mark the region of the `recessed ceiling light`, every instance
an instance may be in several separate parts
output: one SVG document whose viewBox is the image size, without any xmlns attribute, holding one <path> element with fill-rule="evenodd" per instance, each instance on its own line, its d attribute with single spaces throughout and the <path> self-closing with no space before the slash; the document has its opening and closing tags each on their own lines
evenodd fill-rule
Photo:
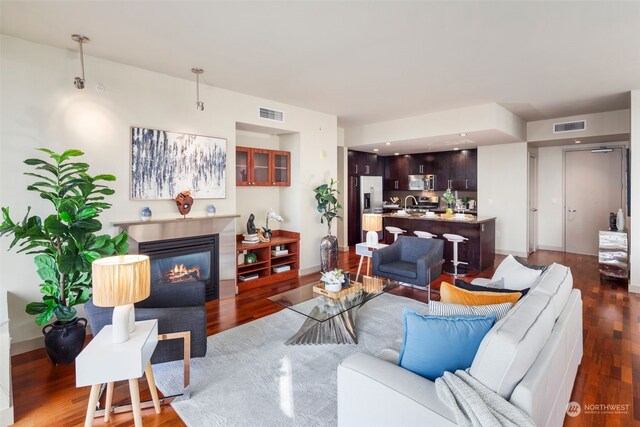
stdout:
<svg viewBox="0 0 640 427">
<path fill-rule="evenodd" d="M 581 143 L 581 140 L 575 140 L 574 143 L 579 144 Z"/>
<path fill-rule="evenodd" d="M 459 148 L 455 147 L 457 148 L 452 149 L 455 151 L 459 150 Z"/>
<path fill-rule="evenodd" d="M 393 154 L 397 156 L 401 153 L 396 152 L 396 153 Z"/>
<path fill-rule="evenodd" d="M 387 145 L 387 146 L 392 144 L 390 142 L 386 142 L 385 145 Z"/>
<path fill-rule="evenodd" d="M 461 133 L 458 135 L 462 137 L 467 136 L 467 133 Z"/>
<path fill-rule="evenodd" d="M 378 152 L 380 150 L 376 148 L 373 149 L 374 152 Z"/>
</svg>

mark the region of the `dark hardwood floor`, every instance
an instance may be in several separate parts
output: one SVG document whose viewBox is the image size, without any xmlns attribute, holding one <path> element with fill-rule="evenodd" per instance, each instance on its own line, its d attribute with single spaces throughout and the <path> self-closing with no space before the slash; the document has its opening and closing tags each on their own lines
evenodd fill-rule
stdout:
<svg viewBox="0 0 640 427">
<path fill-rule="evenodd" d="M 617 426 L 640 425 L 640 295 L 628 294 L 626 284 L 599 280 L 597 257 L 546 251 L 539 251 L 529 257 L 529 262 L 536 264 L 560 263 L 571 267 L 574 279 L 574 286 L 582 291 L 584 310 L 584 355 L 571 399 L 581 405 L 582 413 L 574 418 L 566 417 L 565 424 L 569 426 Z M 12 372 L 16 426 L 75 426 L 83 423 L 89 391 L 89 387 L 75 388 L 75 366 L 52 366 L 46 357 L 43 349 L 12 357 Z M 280 307 L 267 300 L 268 296 L 317 280 L 319 273 L 294 280 L 245 292 L 232 299 L 207 302 L 208 334 L 213 334 L 279 311 Z M 156 415 L 152 408 L 143 411 L 144 426 L 168 426 L 185 425 L 169 405 L 164 405 L 161 414 Z M 94 421 L 94 425 L 127 426 L 132 424 L 131 414 L 115 414 L 109 423 L 104 423 L 101 418 Z M 340 254 L 340 266 L 355 272 L 359 259 L 352 251 Z M 423 300 L 425 293 L 402 287 L 393 293 Z M 128 387 L 123 383 L 116 387 L 114 402 L 128 400 Z M 593 405 L 618 405 L 616 414 L 606 413 L 607 408 Z M 148 391 L 145 384 L 141 384 L 142 399 L 148 398 Z M 490 277 L 494 269 L 483 271 L 479 276 Z M 435 290 L 447 276 L 442 276 L 434 284 Z M 503 257 L 498 256 L 495 263 L 496 267 Z"/>
</svg>

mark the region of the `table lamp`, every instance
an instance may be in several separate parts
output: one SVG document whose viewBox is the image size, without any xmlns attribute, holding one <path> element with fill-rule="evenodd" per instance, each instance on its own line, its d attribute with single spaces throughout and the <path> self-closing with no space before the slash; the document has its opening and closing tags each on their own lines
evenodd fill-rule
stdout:
<svg viewBox="0 0 640 427">
<path fill-rule="evenodd" d="M 129 340 L 129 334 L 135 330 L 135 315 L 133 303 L 146 299 L 150 294 L 150 261 L 147 255 L 125 255 L 102 258 L 92 262 L 93 290 L 93 302 L 96 306 L 105 307 L 114 307 L 112 321 L 112 339 L 114 343 L 121 343 Z"/>
<path fill-rule="evenodd" d="M 366 240 L 366 245 L 370 246 L 378 244 L 378 236 L 377 232 L 382 230 L 382 215 L 378 214 L 363 214 L 363 218 L 362 220 L 363 226 L 363 230 L 367 231 Z"/>
</svg>

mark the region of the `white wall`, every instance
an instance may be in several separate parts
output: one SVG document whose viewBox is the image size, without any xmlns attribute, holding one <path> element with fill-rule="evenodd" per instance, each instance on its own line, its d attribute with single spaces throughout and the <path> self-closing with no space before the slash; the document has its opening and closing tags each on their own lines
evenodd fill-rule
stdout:
<svg viewBox="0 0 640 427">
<path fill-rule="evenodd" d="M 349 178 L 348 173 L 348 151 L 345 146 L 344 135 L 345 133 L 343 128 L 338 128 L 338 137 L 337 160 L 338 174 L 337 178 L 339 182 L 338 187 L 340 192 L 338 199 L 343 207 L 341 215 L 343 217 L 343 221 L 336 221 L 336 233 L 338 240 L 339 250 L 344 251 L 348 251 L 348 217 L 349 213 L 347 208 L 348 196 L 348 182 Z"/>
<path fill-rule="evenodd" d="M 546 141 L 564 139 L 582 139 L 591 137 L 628 134 L 630 125 L 629 118 L 629 110 L 619 110 L 614 111 L 573 116 L 530 122 L 527 123 L 527 140 L 531 142 L 534 141 Z M 553 133 L 553 124 L 558 123 L 571 122 L 580 120 L 586 120 L 586 129 L 582 131 L 577 131 L 566 133 Z"/>
<path fill-rule="evenodd" d="M 527 223 L 528 219 L 527 194 L 527 185 L 528 151 L 526 142 L 513 143 L 478 147 L 478 217 L 496 217 L 496 251 L 500 253 L 508 253 L 526 256 L 527 250 Z"/>
<path fill-rule="evenodd" d="M 639 226 L 636 222 L 640 223 L 640 192 L 637 190 L 640 189 L 640 89 L 631 91 L 631 133 L 630 144 L 631 166 L 631 189 L 634 190 L 631 196 L 630 240 L 630 267 L 631 273 L 629 287 L 629 291 L 640 293 L 640 232 L 636 230 Z"/>
<path fill-rule="evenodd" d="M 280 212 L 280 187 L 262 187 L 240 186 L 236 188 L 236 213 L 241 216 L 236 221 L 236 229 L 237 233 L 246 233 L 246 224 L 250 214 L 253 213 L 255 217 L 254 225 L 258 228 L 265 226 L 267 213 L 270 207 L 282 215 L 284 214 Z M 278 136 L 253 132 L 237 130 L 236 135 L 236 145 L 254 148 L 260 148 L 274 150 L 280 150 L 280 141 Z M 283 229 L 287 229 L 287 227 L 276 221 L 270 221 L 269 225 L 272 230 Z M 229 173 L 235 173 L 235 170 L 229 169 Z"/>
<path fill-rule="evenodd" d="M 21 218 L 28 204 L 33 207 L 33 213 L 43 215 L 49 212 L 48 204 L 25 188 L 32 181 L 22 174 L 29 169 L 21 161 L 37 154 L 34 147 L 47 147 L 58 151 L 70 148 L 79 148 L 86 152 L 85 160 L 92 165 L 91 173 L 113 173 L 118 179 L 113 186 L 117 194 L 111 198 L 114 207 L 101 216 L 105 232 L 113 233 L 111 221 L 136 219 L 142 206 L 150 205 L 155 217 L 177 217 L 174 201 L 129 201 L 129 175 L 130 125 L 227 138 L 227 158 L 226 199 L 196 200 L 191 215 L 204 214 L 207 204 L 214 202 L 219 213 L 236 213 L 235 162 L 236 122 L 271 127 L 271 122 L 258 117 L 258 107 L 265 106 L 285 111 L 286 123 L 279 125 L 299 134 L 299 154 L 292 168 L 293 178 L 299 190 L 289 203 L 291 209 L 296 211 L 298 230 L 302 234 L 301 267 L 305 270 L 319 266 L 318 244 L 325 231 L 314 212 L 313 188 L 336 174 L 337 120 L 335 116 L 316 112 L 201 84 L 201 98 L 205 103 L 204 113 L 195 109 L 195 81 L 176 78 L 86 55 L 87 87 L 82 91 L 76 90 L 71 82 L 78 71 L 78 52 L 33 43 L 10 37 L 1 36 L 1 136 L 0 206 L 10 206 L 14 216 Z M 8 291 L 10 325 L 15 349 L 32 338 L 42 342 L 42 336 L 32 317 L 24 313 L 25 303 L 39 299 L 38 282 L 31 256 L 7 252 L 9 240 L 5 238 L 0 242 L 0 285 Z M 99 95 L 94 89 L 98 81 L 107 89 Z M 215 73 L 204 73 L 203 82 L 213 81 Z"/>
<path fill-rule="evenodd" d="M 350 147 L 390 141 L 400 141 L 447 135 L 456 135 L 460 132 L 477 132 L 491 130 L 496 130 L 495 137 L 501 136 L 503 140 L 498 142 L 511 142 L 525 139 L 526 131 L 526 125 L 521 119 L 498 104 L 493 103 L 433 113 L 370 124 L 345 129 L 345 146 Z"/>
</svg>

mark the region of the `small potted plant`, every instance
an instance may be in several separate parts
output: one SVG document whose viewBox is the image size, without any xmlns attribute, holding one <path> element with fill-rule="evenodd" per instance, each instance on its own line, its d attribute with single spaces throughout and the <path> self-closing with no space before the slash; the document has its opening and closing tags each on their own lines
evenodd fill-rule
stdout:
<svg viewBox="0 0 640 427">
<path fill-rule="evenodd" d="M 453 207 L 456 200 L 455 196 L 451 189 L 452 188 L 447 188 L 442 197 L 445 201 L 447 204 L 446 214 L 448 215 L 452 215 L 453 213 Z"/>
<path fill-rule="evenodd" d="M 342 269 L 335 269 L 330 271 L 321 273 L 321 280 L 324 284 L 327 291 L 334 292 L 339 292 L 342 288 L 342 286 L 345 281 L 345 276 Z"/>
</svg>

